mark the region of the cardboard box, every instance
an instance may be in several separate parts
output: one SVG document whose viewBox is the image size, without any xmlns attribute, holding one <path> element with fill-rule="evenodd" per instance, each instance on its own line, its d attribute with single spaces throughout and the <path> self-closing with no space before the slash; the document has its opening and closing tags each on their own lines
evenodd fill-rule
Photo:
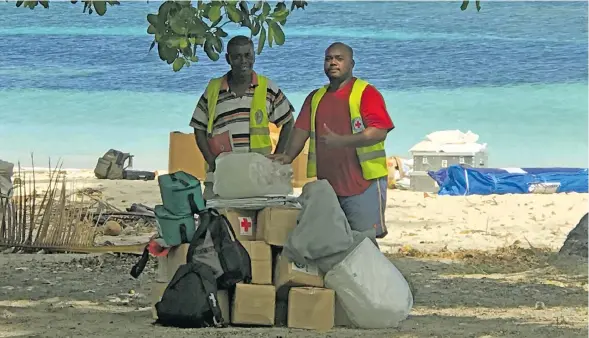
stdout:
<svg viewBox="0 0 589 338">
<path fill-rule="evenodd" d="M 251 262 L 252 278 L 251 284 L 272 284 L 272 258 L 270 245 L 262 241 L 243 241 L 242 244 L 249 254 Z"/>
<path fill-rule="evenodd" d="M 256 211 L 252 210 L 248 210 L 234 209 L 227 208 L 219 210 L 221 214 L 225 215 L 231 224 L 236 236 L 239 241 L 252 241 L 256 240 Z"/>
<path fill-rule="evenodd" d="M 157 313 L 155 308 L 155 304 L 160 301 L 166 288 L 168 284 L 167 282 L 164 283 L 158 282 L 151 284 L 150 298 L 149 296 L 151 307 L 152 317 L 155 321 L 158 318 Z"/>
<path fill-rule="evenodd" d="M 167 256 L 160 256 L 156 257 L 156 259 L 157 263 L 156 276 L 155 280 L 159 283 L 166 283 L 169 281 L 168 277 L 168 273 L 167 268 L 168 270 Z"/>
<path fill-rule="evenodd" d="M 157 320 L 157 313 L 155 308 L 155 304 L 160 301 L 166 288 L 169 283 L 156 283 L 158 282 L 152 284 L 151 290 L 150 297 L 152 316 L 154 320 Z M 219 306 L 221 310 L 222 315 L 226 323 L 230 323 L 230 300 L 229 295 L 227 290 L 217 290 L 217 298 Z"/>
<path fill-rule="evenodd" d="M 217 298 L 220 310 L 224 320 L 224 322 L 228 324 L 231 323 L 230 299 L 228 290 L 218 290 L 217 293 Z"/>
<path fill-rule="evenodd" d="M 274 282 L 277 292 L 277 298 L 284 301 L 288 296 L 289 288 L 295 286 L 308 286 L 323 287 L 324 285 L 323 277 L 316 266 L 306 265 L 299 265 L 293 262 L 291 262 L 285 257 L 281 255 L 278 255 L 275 269 Z"/>
<path fill-rule="evenodd" d="M 340 327 L 354 328 L 356 327 L 349 319 L 345 311 L 342 306 L 340 301 L 338 301 L 337 296 L 335 300 L 334 313 L 334 325 Z"/>
<path fill-rule="evenodd" d="M 254 325 L 273 326 L 275 319 L 275 287 L 272 285 L 259 285 L 238 283 L 236 285 L 231 314 L 231 323 L 236 324 Z"/>
<path fill-rule="evenodd" d="M 175 274 L 177 270 L 181 265 L 186 264 L 186 257 L 190 244 L 186 243 L 172 248 L 169 250 L 167 258 L 166 269 L 168 278 L 167 281 L 171 280 Z"/>
<path fill-rule="evenodd" d="M 301 209 L 281 207 L 268 207 L 258 212 L 257 219 L 256 240 L 262 240 L 269 244 L 277 246 L 284 246 L 290 233 L 297 226 L 297 218 Z"/>
<path fill-rule="evenodd" d="M 308 329 L 324 331 L 332 329 L 334 325 L 335 292 L 332 289 L 300 287 L 290 288 L 288 299 L 288 327 L 293 328 Z"/>
<path fill-rule="evenodd" d="M 178 131 L 170 132 L 169 145 L 169 155 L 168 172 L 173 173 L 179 171 L 185 171 L 202 181 L 206 178 L 205 166 L 206 162 L 196 143 L 195 137 L 193 133 L 183 133 Z"/>
</svg>

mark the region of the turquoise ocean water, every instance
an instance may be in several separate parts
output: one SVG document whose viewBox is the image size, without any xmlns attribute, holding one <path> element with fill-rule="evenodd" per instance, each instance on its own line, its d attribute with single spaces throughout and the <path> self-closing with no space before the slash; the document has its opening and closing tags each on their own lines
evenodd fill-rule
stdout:
<svg viewBox="0 0 589 338">
<path fill-rule="evenodd" d="M 382 92 L 396 126 L 387 139 L 387 153 L 406 156 L 409 148 L 431 132 L 444 129 L 472 130 L 489 146 L 490 166 L 502 167 L 563 166 L 588 166 L 587 2 L 506 2 L 484 1 L 482 12 L 459 10 L 460 2 L 311 2 L 306 10 L 294 12 L 287 24 L 285 45 L 266 49 L 257 59 L 256 70 L 269 76 L 281 86 L 298 111 L 307 93 L 325 82 L 322 66 L 322 54 L 329 43 L 340 40 L 349 44 L 356 50 L 356 75 L 370 81 Z M 66 3 L 52 3 L 50 9 L 18 9 L 11 3 L 0 2 L 0 158 L 29 165 L 30 151 L 35 153 L 37 165 L 46 165 L 48 157 L 64 159 L 64 167 L 94 167 L 97 157 L 111 147 L 135 154 L 135 167 L 142 169 L 167 169 L 169 131 L 191 132 L 188 123 L 195 104 L 209 78 L 223 73 L 228 68 L 224 62 L 211 62 L 201 55 L 201 62 L 176 74 L 158 58 L 156 50 L 148 53 L 151 36 L 146 34 L 145 15 L 158 9 L 158 2 L 145 2 L 123 2 L 119 7 L 109 7 L 106 17 L 82 14 L 82 6 Z M 244 33 L 234 28 L 230 34 Z"/>
</svg>

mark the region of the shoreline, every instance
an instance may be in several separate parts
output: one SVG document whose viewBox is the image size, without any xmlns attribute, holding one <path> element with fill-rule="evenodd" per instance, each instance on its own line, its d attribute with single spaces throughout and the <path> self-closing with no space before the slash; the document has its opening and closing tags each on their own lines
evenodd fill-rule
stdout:
<svg viewBox="0 0 589 338">
<path fill-rule="evenodd" d="M 427 252 L 437 252 L 441 250 L 493 250 L 517 243 L 526 247 L 559 249 L 568 234 L 588 210 L 589 193 L 533 194 L 446 196 L 394 189 L 388 189 L 387 194 L 386 222 L 389 233 L 384 239 L 379 240 L 382 250 L 391 253 L 410 250 L 417 250 Z M 101 180 L 94 178 L 93 169 L 64 169 L 68 182 L 68 189 L 84 189 L 91 188 L 99 191 L 102 198 L 123 211 L 134 203 L 141 203 L 152 207 L 162 202 L 157 179 L 149 181 L 114 180 Z M 95 241 L 99 246 L 104 239 L 122 244 L 138 244 L 149 239 L 150 233 L 140 236 L 102 236 Z M 36 176 L 47 174 L 47 169 L 35 168 Z M 37 180 L 37 188 L 42 190 L 47 183 Z M 300 194 L 301 188 L 295 188 L 295 194 Z"/>
</svg>

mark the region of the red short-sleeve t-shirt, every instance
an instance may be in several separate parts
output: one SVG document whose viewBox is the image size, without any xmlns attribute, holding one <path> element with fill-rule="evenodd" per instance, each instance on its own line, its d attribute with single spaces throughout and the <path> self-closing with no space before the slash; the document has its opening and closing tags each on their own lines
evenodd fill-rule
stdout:
<svg viewBox="0 0 589 338">
<path fill-rule="evenodd" d="M 327 148 L 322 142 L 316 142 L 317 166 L 317 179 L 327 179 L 338 196 L 353 196 L 363 193 L 371 183 L 363 177 L 359 161 L 357 157 L 355 148 Z M 326 92 L 319 104 L 316 115 L 316 136 L 319 137 L 325 134 L 324 124 L 335 133 L 343 135 L 351 135 L 352 131 L 349 104 L 349 98 L 353 84 L 356 79 L 354 78 L 343 87 L 334 92 Z M 389 131 L 393 129 L 394 125 L 387 111 L 383 97 L 374 86 L 369 85 L 363 92 L 361 102 L 360 111 L 365 127 L 373 127 Z M 307 97 L 296 121 L 295 127 L 303 130 L 310 131 L 311 100 L 316 91 L 312 91 Z"/>
</svg>

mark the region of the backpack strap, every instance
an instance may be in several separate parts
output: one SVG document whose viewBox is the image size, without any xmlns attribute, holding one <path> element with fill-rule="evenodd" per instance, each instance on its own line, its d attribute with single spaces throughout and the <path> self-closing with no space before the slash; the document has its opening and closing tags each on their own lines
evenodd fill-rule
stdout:
<svg viewBox="0 0 589 338">
<path fill-rule="evenodd" d="M 205 212 L 199 213 L 200 221 L 198 226 L 190 242 L 189 247 L 187 251 L 186 262 L 192 262 L 192 257 L 194 253 L 194 249 L 200 245 L 201 245 L 204 240 L 208 226 L 210 223 L 210 216 L 207 209 Z"/>
<path fill-rule="evenodd" d="M 226 326 L 220 309 L 218 300 L 217 295 L 217 286 L 216 279 L 211 268 L 201 263 L 187 263 L 191 267 L 191 271 L 199 274 L 201 281 L 203 287 L 207 295 L 207 301 L 211 310 L 213 314 L 213 325 L 218 328 Z"/>
<path fill-rule="evenodd" d="M 149 253 L 148 248 L 149 244 L 145 246 L 145 247 L 141 257 L 137 263 L 133 266 L 130 273 L 133 278 L 137 279 L 138 277 L 143 271 L 149 259 Z"/>
</svg>

